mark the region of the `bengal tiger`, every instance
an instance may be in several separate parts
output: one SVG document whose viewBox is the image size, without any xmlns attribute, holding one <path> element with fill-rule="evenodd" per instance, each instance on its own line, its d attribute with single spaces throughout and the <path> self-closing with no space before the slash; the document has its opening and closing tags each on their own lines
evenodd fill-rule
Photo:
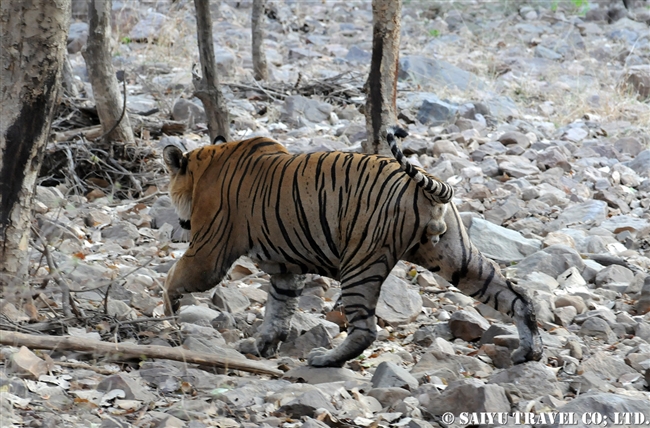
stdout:
<svg viewBox="0 0 650 428">
<path fill-rule="evenodd" d="M 257 351 L 264 357 L 273 355 L 281 341 L 285 340 L 304 285 L 304 273 L 315 273 L 341 281 L 341 300 L 348 323 L 348 334 L 343 343 L 334 349 L 314 348 L 307 357 L 308 364 L 316 367 L 339 366 L 361 354 L 376 338 L 375 310 L 382 284 L 399 259 L 411 261 L 441 275 L 466 293 L 514 317 L 520 337 L 520 346 L 512 355 L 514 363 L 540 358 L 542 346 L 531 302 L 502 276 L 494 263 L 482 256 L 470 241 L 451 199 L 454 193 L 451 186 L 411 165 L 396 144 L 395 136 L 406 136 L 405 131 L 395 127 L 388 132 L 387 139 L 394 157 L 338 152 L 327 152 L 292 155 L 279 143 L 269 138 L 260 137 L 199 148 L 185 154 L 176 146 L 165 146 L 163 158 L 170 175 L 169 192 L 182 226 L 191 230 L 191 241 L 188 249 L 169 272 L 165 284 L 165 310 L 168 315 L 177 311 L 182 293 L 206 291 L 219 283 L 237 258 L 247 254 L 272 278 L 264 320 L 256 336 Z"/>
</svg>

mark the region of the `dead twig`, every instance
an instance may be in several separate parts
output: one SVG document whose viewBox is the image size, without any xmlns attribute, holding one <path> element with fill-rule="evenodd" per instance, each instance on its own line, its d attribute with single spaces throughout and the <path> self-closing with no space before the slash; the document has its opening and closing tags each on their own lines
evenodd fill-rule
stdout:
<svg viewBox="0 0 650 428">
<path fill-rule="evenodd" d="M 152 345 L 137 345 L 129 343 L 110 343 L 69 336 L 53 336 L 31 335 L 6 331 L 0 331 L 0 344 L 14 346 L 25 346 L 31 349 L 47 349 L 51 350 L 91 352 L 97 355 L 105 355 L 109 354 L 113 357 L 146 359 L 157 358 L 184 362 L 189 363 L 242 371 L 279 377 L 283 375 L 282 371 L 268 367 L 264 363 L 243 359 L 228 358 L 213 354 L 188 350 L 180 347 L 174 348 Z"/>
<path fill-rule="evenodd" d="M 35 228 L 32 226 L 32 232 L 43 246 L 42 250 L 35 246 L 35 248 L 44 255 L 47 261 L 50 271 L 53 275 L 53 279 L 60 287 L 62 294 L 62 309 L 64 316 L 68 317 L 71 316 L 73 311 L 78 317 L 82 316 L 74 301 L 71 296 L 69 286 L 66 281 L 60 273 L 56 264 L 53 259 L 46 242 Z"/>
</svg>

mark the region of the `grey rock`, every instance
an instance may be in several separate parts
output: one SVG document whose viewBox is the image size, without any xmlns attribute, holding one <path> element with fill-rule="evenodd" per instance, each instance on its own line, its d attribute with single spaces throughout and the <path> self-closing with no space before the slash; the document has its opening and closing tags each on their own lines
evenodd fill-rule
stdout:
<svg viewBox="0 0 650 428">
<path fill-rule="evenodd" d="M 450 87 L 459 89 L 464 91 L 470 88 L 475 89 L 483 89 L 486 85 L 479 77 L 473 74 L 444 61 L 415 55 L 408 55 L 400 57 L 398 78 L 403 79 L 410 78 L 416 81 L 439 87 Z"/>
<path fill-rule="evenodd" d="M 305 382 L 309 384 L 317 384 L 342 381 L 361 382 L 367 382 L 369 383 L 367 379 L 359 374 L 347 368 L 336 368 L 332 367 L 328 368 L 317 368 L 309 366 L 300 366 L 287 371 L 283 376 L 283 378 L 291 381 L 296 381 Z"/>
<path fill-rule="evenodd" d="M 316 100 L 314 100 L 298 95 L 286 97 L 282 110 L 280 119 L 289 124 L 295 126 L 310 126 L 313 124 L 328 120 L 333 110 L 332 105 Z"/>
<path fill-rule="evenodd" d="M 458 151 L 457 147 L 453 142 L 449 140 L 442 139 L 435 142 L 433 146 L 432 152 L 434 156 L 440 157 L 443 153 L 452 154 L 450 155 L 458 156 Z"/>
<path fill-rule="evenodd" d="M 461 310 L 453 313 L 449 322 L 450 329 L 455 336 L 466 341 L 473 341 L 479 339 L 489 329 L 490 325 L 488 321 L 477 313 L 470 312 L 470 311 Z"/>
<path fill-rule="evenodd" d="M 497 161 L 500 169 L 511 177 L 519 178 L 537 174 L 540 172 L 539 168 L 529 160 L 523 157 L 502 155 L 498 157 Z"/>
<path fill-rule="evenodd" d="M 82 51 L 86 44 L 88 38 L 89 30 L 89 25 L 84 22 L 75 22 L 70 25 L 67 40 L 67 50 L 69 54 L 74 54 Z"/>
<path fill-rule="evenodd" d="M 520 146 L 524 148 L 530 147 L 531 143 L 530 139 L 524 134 L 520 132 L 516 131 L 509 131 L 501 135 L 497 140 L 506 146 L 515 144 Z"/>
<path fill-rule="evenodd" d="M 516 265 L 518 277 L 524 276 L 532 272 L 539 271 L 556 278 L 562 273 L 571 267 L 576 267 L 580 273 L 585 268 L 585 264 L 580 255 L 575 249 L 561 245 L 552 245 L 525 258 Z"/>
<path fill-rule="evenodd" d="M 609 231 L 614 232 L 618 230 L 623 230 L 628 229 L 636 232 L 641 231 L 649 227 L 650 227 L 650 221 L 646 219 L 642 218 L 638 218 L 630 215 L 619 215 L 617 216 L 611 217 L 605 220 L 601 223 L 601 227 Z"/>
<path fill-rule="evenodd" d="M 214 52 L 215 54 L 215 63 L 217 67 L 218 72 L 223 75 L 227 76 L 232 75 L 235 69 L 236 56 L 231 50 L 220 47 L 215 44 Z"/>
<path fill-rule="evenodd" d="M 644 149 L 644 146 L 638 138 L 632 137 L 623 137 L 614 142 L 614 146 L 617 151 L 623 154 L 626 154 L 635 157 Z"/>
<path fill-rule="evenodd" d="M 379 401 L 383 407 L 389 407 L 397 403 L 403 401 L 407 397 L 411 396 L 412 393 L 408 390 L 401 387 L 374 387 L 369 391 L 368 391 L 367 395 L 373 397 Z"/>
<path fill-rule="evenodd" d="M 179 121 L 185 121 L 192 125 L 196 123 L 206 123 L 207 120 L 204 108 L 202 106 L 184 98 L 179 98 L 174 103 L 172 110 L 172 119 Z"/>
<path fill-rule="evenodd" d="M 557 219 L 567 225 L 574 224 L 589 223 L 593 223 L 597 225 L 607 218 L 608 211 L 607 208 L 607 202 L 595 200 L 591 200 L 586 202 L 569 207 L 561 212 Z"/>
<path fill-rule="evenodd" d="M 484 255 L 499 262 L 508 262 L 519 261 L 541 249 L 542 245 L 541 241 L 534 239 L 526 239 L 520 233 L 497 225 L 489 221 L 484 220 L 477 218 L 473 218 L 468 231 L 472 241 Z"/>
<path fill-rule="evenodd" d="M 506 395 L 505 389 L 499 385 L 484 384 L 477 380 L 471 379 L 451 383 L 440 396 L 431 400 L 423 406 L 433 415 L 441 415 L 446 412 L 450 412 L 457 416 L 462 412 L 506 412 L 510 411 L 510 404 Z"/>
<path fill-rule="evenodd" d="M 535 56 L 538 57 L 547 59 L 552 60 L 560 60 L 564 57 L 561 55 L 554 51 L 541 45 L 537 45 L 535 48 L 534 53 L 535 51 Z"/>
<path fill-rule="evenodd" d="M 206 326 L 210 325 L 211 321 L 219 316 L 220 312 L 214 310 L 203 306 L 190 305 L 188 306 L 182 306 L 178 314 L 178 322 L 183 322 L 197 324 Z"/>
<path fill-rule="evenodd" d="M 631 373 L 637 373 L 634 369 L 627 365 L 621 357 L 609 354 L 603 351 L 598 351 L 589 358 L 583 361 L 581 366 L 583 372 L 590 372 L 602 379 L 607 381 L 614 382 L 618 380 L 623 375 Z"/>
<path fill-rule="evenodd" d="M 129 33 L 129 37 L 134 41 L 141 41 L 145 42 L 148 40 L 156 40 L 162 33 L 163 26 L 164 26 L 168 19 L 166 15 L 151 11 L 147 15 L 142 18 L 131 30 Z"/>
<path fill-rule="evenodd" d="M 625 362 L 631 367 L 636 370 L 640 373 L 643 373 L 650 369 L 650 351 L 645 353 L 631 353 L 625 356 Z"/>
<path fill-rule="evenodd" d="M 116 389 L 124 390 L 125 394 L 125 398 L 131 400 L 138 400 L 147 403 L 152 403 L 157 400 L 156 396 L 145 388 L 141 383 L 142 379 L 138 376 L 137 378 L 125 373 L 121 372 L 114 375 L 109 376 L 103 379 L 97 386 L 97 391 L 109 392 Z"/>
<path fill-rule="evenodd" d="M 417 317 L 422 309 L 422 298 L 417 289 L 404 280 L 392 274 L 391 273 L 382 285 L 378 303 L 376 309 L 376 315 L 380 318 L 392 325 L 396 325 L 411 322 Z"/>
<path fill-rule="evenodd" d="M 572 323 L 575 318 L 577 314 L 577 309 L 572 306 L 566 306 L 562 307 L 556 307 L 553 311 L 555 316 L 555 320 L 556 324 L 567 327 Z"/>
<path fill-rule="evenodd" d="M 537 164 L 539 168 L 544 170 L 549 168 L 560 167 L 566 171 L 570 171 L 572 169 L 570 164 L 566 153 L 558 147 L 551 147 L 539 153 L 536 159 Z"/>
<path fill-rule="evenodd" d="M 152 95 L 148 94 L 140 94 L 138 95 L 132 95 L 127 97 L 127 108 L 131 111 L 139 113 L 147 112 L 158 107 L 158 102 Z"/>
<path fill-rule="evenodd" d="M 42 203 L 50 209 L 54 209 L 62 207 L 66 204 L 66 199 L 59 189 L 52 187 L 37 186 L 36 189 L 35 200 L 36 200 Z"/>
<path fill-rule="evenodd" d="M 563 393 L 553 371 L 540 362 L 527 362 L 510 368 L 494 374 L 489 378 L 489 384 L 497 384 L 503 386 L 511 396 L 519 397 L 520 399 L 531 400 L 545 394 L 551 395 L 560 399 L 563 398 Z"/>
<path fill-rule="evenodd" d="M 238 288 L 230 287 L 217 286 L 212 297 L 213 304 L 222 311 L 230 312 L 232 314 L 243 312 L 250 306 L 250 301 Z"/>
<path fill-rule="evenodd" d="M 457 106 L 441 100 L 424 100 L 417 113 L 417 118 L 419 122 L 426 125 L 437 126 L 447 123 L 453 119 L 457 110 Z"/>
<path fill-rule="evenodd" d="M 582 325 L 580 330 L 580 334 L 584 336 L 589 336 L 601 339 L 608 343 L 612 343 L 616 341 L 616 336 L 611 329 L 606 321 L 600 318 L 596 317 L 591 317 L 584 321 Z"/>
<path fill-rule="evenodd" d="M 137 240 L 140 236 L 137 227 L 131 223 L 124 221 L 122 221 L 103 229 L 101 233 L 103 239 L 114 240 L 119 244 L 125 247 L 133 246 L 133 241 Z"/>
<path fill-rule="evenodd" d="M 361 63 L 365 64 L 369 62 L 371 58 L 372 54 L 366 50 L 362 49 L 355 45 L 351 45 L 345 57 L 348 62 L 357 63 Z"/>
<path fill-rule="evenodd" d="M 517 105 L 512 99 L 506 96 L 494 96 L 494 97 L 484 100 L 485 105 L 487 106 L 492 116 L 498 119 L 502 120 L 506 120 L 510 117 L 518 117 L 520 114 L 518 110 Z"/>
<path fill-rule="evenodd" d="M 625 293 L 625 290 L 634 279 L 634 273 L 629 269 L 623 266 L 617 265 L 612 265 L 606 267 L 598 272 L 595 279 L 595 284 L 599 287 L 617 290 L 621 290 Z"/>
<path fill-rule="evenodd" d="M 513 197 L 509 197 L 503 202 L 495 206 L 489 210 L 484 213 L 486 220 L 495 224 L 496 225 L 500 225 L 517 214 L 522 208 L 522 203 L 517 198 Z"/>
<path fill-rule="evenodd" d="M 616 316 L 612 310 L 608 308 L 604 307 L 600 307 L 600 308 L 587 311 L 586 313 L 579 315 L 576 319 L 576 323 L 581 324 L 585 321 L 590 318 L 596 317 L 602 319 L 606 321 L 608 325 L 612 326 L 616 324 L 617 320 Z"/>
<path fill-rule="evenodd" d="M 511 356 L 512 351 L 517 348 L 516 346 L 512 348 L 504 346 L 500 346 L 495 344 L 486 344 L 481 347 L 481 351 L 485 352 L 486 355 L 492 360 L 492 364 L 497 368 L 508 368 L 513 366 L 513 362 Z M 518 337 L 512 336 L 516 340 L 517 344 L 519 341 Z M 499 338 L 503 338 L 505 336 L 496 336 Z"/>
<path fill-rule="evenodd" d="M 293 340 L 305 332 L 310 330 L 318 325 L 323 325 L 331 337 L 337 336 L 340 330 L 339 325 L 309 313 L 300 312 L 296 312 L 292 318 L 290 332 L 287 340 L 289 341 Z"/>
<path fill-rule="evenodd" d="M 634 65 L 630 67 L 625 74 L 623 84 L 625 87 L 630 89 L 637 94 L 638 101 L 644 101 L 650 98 L 650 66 L 645 64 L 641 65 Z"/>
<path fill-rule="evenodd" d="M 460 355 L 452 355 L 438 350 L 428 351 L 422 355 L 420 360 L 411 370 L 411 374 L 418 379 L 424 375 L 433 376 L 438 376 L 449 381 L 465 378 L 466 374 L 473 374 L 480 373 L 484 375 L 491 373 L 493 370 L 489 365 L 476 358 Z"/>
<path fill-rule="evenodd" d="M 324 409 L 334 415 L 337 411 L 331 403 L 330 399 L 321 392 L 317 390 L 313 390 L 304 393 L 288 403 L 282 406 L 278 410 L 279 412 L 284 413 L 291 417 L 298 419 L 304 416 L 314 417 L 317 409 Z"/>
<path fill-rule="evenodd" d="M 596 413 L 600 415 L 608 421 L 619 421 L 620 425 L 628 427 L 639 426 L 634 420 L 630 420 L 631 424 L 626 424 L 622 417 L 624 415 L 632 415 L 636 413 L 643 415 L 646 422 L 650 414 L 648 410 L 648 403 L 646 399 L 632 397 L 611 393 L 588 393 L 582 394 L 563 406 L 559 407 L 556 411 L 564 413 L 574 413 L 578 415 L 592 414 Z M 549 427 L 558 428 L 565 425 L 555 424 Z"/>
<path fill-rule="evenodd" d="M 173 241 L 188 241 L 191 232 L 180 227 L 178 215 L 169 196 L 165 195 L 158 198 L 154 203 L 149 212 L 149 214 L 152 218 L 151 223 L 152 228 L 158 229 L 166 223 L 172 225 L 173 229 L 171 237 Z"/>
<path fill-rule="evenodd" d="M 289 342 L 284 342 L 280 347 L 280 353 L 297 358 L 306 358 L 312 349 L 321 347 L 328 349 L 332 347 L 332 338 L 322 324 L 319 324 L 303 334 L 299 336 L 294 340 Z"/>
<path fill-rule="evenodd" d="M 634 335 L 642 339 L 648 343 L 650 343 L 650 325 L 646 322 L 639 322 L 634 328 Z"/>
<path fill-rule="evenodd" d="M 623 164 L 628 167 L 632 169 L 637 173 L 642 176 L 646 177 L 650 177 L 650 149 L 646 149 L 641 152 L 632 160 Z"/>
<path fill-rule="evenodd" d="M 372 377 L 372 382 L 373 388 L 383 388 L 398 387 L 413 390 L 418 387 L 418 381 L 405 369 L 391 362 L 385 362 L 380 363 Z"/>
<path fill-rule="evenodd" d="M 525 276 L 526 277 L 518 282 L 520 286 L 527 290 L 537 290 L 547 292 L 551 292 L 559 287 L 559 282 L 554 278 L 544 273 L 540 272 L 533 272 Z"/>
<path fill-rule="evenodd" d="M 126 303 L 120 300 L 109 299 L 107 303 L 107 311 L 108 315 L 116 318 L 121 321 L 133 320 L 137 318 L 136 312 Z"/>
<path fill-rule="evenodd" d="M 493 323 L 489 328 L 483 335 L 479 341 L 479 345 L 494 343 L 494 338 L 498 336 L 510 335 L 517 334 L 516 326 L 505 324 Z"/>
<path fill-rule="evenodd" d="M 329 426 L 323 422 L 319 421 L 321 420 L 314 419 L 307 417 L 303 417 L 304 422 L 302 423 L 301 428 L 328 428 Z"/>
<path fill-rule="evenodd" d="M 635 306 L 638 313 L 643 314 L 650 312 L 650 275 L 645 277 L 643 286 L 640 297 Z"/>
</svg>

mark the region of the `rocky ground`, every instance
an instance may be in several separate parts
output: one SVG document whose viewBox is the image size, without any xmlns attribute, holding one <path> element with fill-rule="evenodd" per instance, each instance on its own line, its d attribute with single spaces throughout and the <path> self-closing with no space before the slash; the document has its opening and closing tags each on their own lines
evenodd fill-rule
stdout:
<svg viewBox="0 0 650 428">
<path fill-rule="evenodd" d="M 309 369 L 303 359 L 313 346 L 331 346 L 344 339 L 335 307 L 339 289 L 333 280 L 311 276 L 287 342 L 282 345 L 277 358 L 259 362 L 286 372 L 282 379 L 161 359 L 127 360 L 113 354 L 0 346 L 0 426 L 59 427 L 559 426 L 549 412 L 575 412 L 578 425 L 587 426 L 581 415 L 598 412 L 609 419 L 616 413 L 650 418 L 650 4 L 640 1 L 628 11 L 619 2 L 404 2 L 398 101 L 401 122 L 411 134 L 402 144 L 411 161 L 455 185 L 457 203 L 474 243 L 533 295 L 546 352 L 542 361 L 511 366 L 509 351 L 518 345 L 512 320 L 462 294 L 444 280 L 420 267 L 399 263 L 383 288 L 376 316 L 380 319 L 378 339 L 362 356 L 341 369 Z M 124 185 L 88 178 L 93 192 L 81 192 L 69 173 L 54 187 L 39 186 L 34 208 L 39 232 L 63 278 L 53 275 L 37 238 L 33 248 L 33 304 L 21 305 L 7 297 L 1 304 L 0 328 L 30 334 L 68 335 L 77 339 L 183 347 L 191 351 L 245 359 L 241 353 L 262 322 L 269 279 L 248 260 L 238 260 L 228 279 L 211 292 L 188 297 L 175 325 L 163 317 L 161 289 L 167 271 L 187 246 L 165 192 L 166 176 L 158 159 L 161 147 L 172 141 L 189 149 L 206 143 L 204 113 L 198 100 L 192 98 L 190 64 L 198 61 L 192 2 L 114 2 L 115 67 L 127 70 L 128 108 L 133 115 L 158 108 L 157 118 L 187 121 L 189 129 L 184 135 L 160 138 L 139 132 L 139 147 L 156 155 L 130 176 L 144 190 L 130 199 Z M 237 136 L 269 135 L 284 143 L 291 151 L 359 150 L 365 131 L 362 89 L 371 56 L 371 18 L 370 2 L 271 3 L 267 21 L 266 53 L 270 64 L 271 80 L 258 85 L 253 81 L 250 55 L 250 2 L 224 1 L 215 13 L 214 37 L 224 90 Z M 80 51 L 88 28 L 79 19 L 70 28 L 70 61 L 82 92 L 75 102 L 90 107 L 95 104 Z M 446 412 L 521 412 L 531 419 L 453 422 L 441 416 Z M 61 281 L 67 281 L 75 303 L 72 316 L 62 315 Z M 57 177 L 43 177 L 42 184 L 57 184 Z M 635 420 L 622 420 L 619 426 L 635 426 Z"/>
</svg>

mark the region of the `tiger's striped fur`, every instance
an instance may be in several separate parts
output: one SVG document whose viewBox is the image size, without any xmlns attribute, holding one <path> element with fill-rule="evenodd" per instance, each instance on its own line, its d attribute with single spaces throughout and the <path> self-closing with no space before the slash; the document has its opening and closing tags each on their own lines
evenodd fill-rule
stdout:
<svg viewBox="0 0 650 428">
<path fill-rule="evenodd" d="M 479 282 L 487 287 L 478 297 L 495 296 L 495 302 L 521 299 L 521 304 L 512 304 L 513 316 L 522 318 L 524 329 L 520 329 L 522 348 L 518 355 L 527 358 L 535 357 L 539 351 L 533 338 L 537 332 L 530 306 L 523 296 L 516 294 L 492 265 L 478 253 L 466 263 L 452 257 L 463 244 L 476 251 L 467 240 L 459 241 L 456 235 L 467 236 L 457 223 L 457 211 L 449 201 L 453 193 L 451 187 L 419 170 L 405 171 L 404 163 L 388 157 L 337 152 L 290 155 L 282 145 L 268 138 L 253 139 L 204 147 L 185 154 L 173 145 L 164 149 L 164 160 L 170 172 L 169 192 L 181 220 L 191 223 L 191 242 L 187 251 L 169 272 L 165 285 L 166 313 L 175 311 L 182 293 L 207 290 L 218 284 L 237 257 L 248 255 L 271 276 L 271 287 L 264 320 L 256 341 L 261 356 L 273 355 L 280 341 L 285 339 L 303 286 L 303 273 L 316 273 L 339 280 L 342 288 L 342 299 L 349 326 L 349 335 L 341 345 L 332 350 L 314 349 L 308 358 L 309 364 L 316 366 L 339 366 L 362 353 L 376 338 L 375 310 L 381 285 L 399 259 L 412 260 L 445 274 L 463 289 L 473 291 Z M 445 259 L 448 265 L 437 267 L 431 257 Z M 439 252 L 437 243 L 441 236 L 448 253 Z M 446 221 L 454 223 L 453 239 L 447 232 Z M 482 278 L 490 269 L 493 275 Z"/>
</svg>

